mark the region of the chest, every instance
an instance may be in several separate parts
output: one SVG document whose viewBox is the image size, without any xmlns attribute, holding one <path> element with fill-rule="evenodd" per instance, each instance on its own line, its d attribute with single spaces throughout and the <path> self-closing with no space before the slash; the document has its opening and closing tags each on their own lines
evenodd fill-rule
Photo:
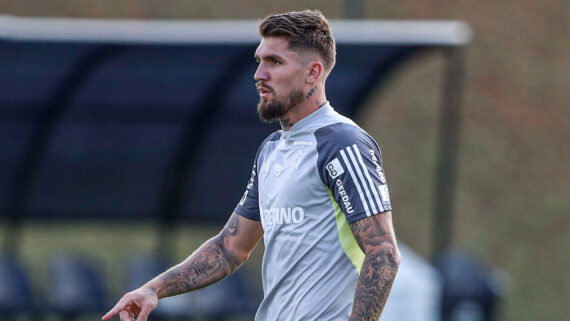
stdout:
<svg viewBox="0 0 570 321">
<path fill-rule="evenodd" d="M 277 141 L 272 148 L 267 149 L 260 159 L 259 168 L 259 188 L 261 201 L 276 202 L 283 204 L 283 202 L 299 202 L 304 199 L 303 195 L 309 190 L 315 187 L 315 180 L 318 175 L 316 167 L 317 161 L 317 152 L 313 142 L 309 141 L 303 141 L 303 144 L 299 143 L 295 144 L 296 141 L 285 143 L 282 141 Z"/>
</svg>

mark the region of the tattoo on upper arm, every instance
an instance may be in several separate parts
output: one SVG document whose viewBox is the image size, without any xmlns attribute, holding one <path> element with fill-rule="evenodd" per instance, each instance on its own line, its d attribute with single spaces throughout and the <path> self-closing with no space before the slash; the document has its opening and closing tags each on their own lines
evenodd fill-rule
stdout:
<svg viewBox="0 0 570 321">
<path fill-rule="evenodd" d="M 365 219 L 351 224 L 351 228 L 357 242 L 363 251 L 366 249 L 366 255 L 361 270 L 354 299 L 352 315 L 350 321 L 377 321 L 386 303 L 396 274 L 398 269 L 399 262 L 390 229 L 385 227 L 376 219 Z"/>
<path fill-rule="evenodd" d="M 380 246 L 385 242 L 392 242 L 390 237 L 392 232 L 388 228 L 383 226 L 378 219 L 373 217 L 370 219 L 363 219 L 355 222 L 351 224 L 351 229 L 355 238 L 355 239 L 362 250 L 365 251 L 365 245 L 367 245 L 374 248 Z M 382 213 L 377 215 L 383 215 Z"/>
<path fill-rule="evenodd" d="M 235 236 L 238 232 L 238 227 L 239 221 L 237 216 L 236 215 L 232 215 L 228 221 L 225 227 L 224 226 L 224 230 L 222 233 L 226 232 L 230 235 Z"/>
<path fill-rule="evenodd" d="M 234 214 L 232 216 L 220 234 L 208 241 L 184 262 L 168 271 L 161 277 L 162 281 L 166 284 L 164 294 L 166 296 L 170 296 L 195 290 L 207 286 L 220 280 L 232 273 L 242 262 L 236 255 L 226 249 L 224 245 L 224 241 L 227 237 L 236 235 L 239 228 L 239 220 Z"/>
<path fill-rule="evenodd" d="M 351 229 L 357 243 L 363 252 L 365 250 L 364 248 L 363 241 L 361 236 L 362 234 L 362 230 L 365 229 L 365 225 L 364 227 L 361 220 L 355 222 L 350 225 Z"/>
</svg>

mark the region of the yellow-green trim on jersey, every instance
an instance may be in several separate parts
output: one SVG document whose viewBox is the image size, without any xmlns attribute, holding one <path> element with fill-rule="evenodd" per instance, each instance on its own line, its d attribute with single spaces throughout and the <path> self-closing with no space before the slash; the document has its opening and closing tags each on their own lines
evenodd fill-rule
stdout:
<svg viewBox="0 0 570 321">
<path fill-rule="evenodd" d="M 330 189 L 327 186 L 327 190 L 333 206 L 337 228 L 341 245 L 345 253 L 351 261 L 355 268 L 359 274 L 364 260 L 365 255 L 358 245 L 351 230 L 345 215 L 336 201 Z"/>
</svg>

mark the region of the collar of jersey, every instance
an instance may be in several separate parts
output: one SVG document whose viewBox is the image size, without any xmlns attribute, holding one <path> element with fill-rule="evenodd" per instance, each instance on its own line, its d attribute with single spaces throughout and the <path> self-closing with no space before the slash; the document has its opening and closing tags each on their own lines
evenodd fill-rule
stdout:
<svg viewBox="0 0 570 321">
<path fill-rule="evenodd" d="M 283 131 L 283 134 L 285 137 L 290 136 L 301 131 L 316 119 L 320 118 L 324 114 L 333 109 L 328 101 L 318 109 L 310 114 L 299 121 L 292 126 L 289 131 Z"/>
</svg>

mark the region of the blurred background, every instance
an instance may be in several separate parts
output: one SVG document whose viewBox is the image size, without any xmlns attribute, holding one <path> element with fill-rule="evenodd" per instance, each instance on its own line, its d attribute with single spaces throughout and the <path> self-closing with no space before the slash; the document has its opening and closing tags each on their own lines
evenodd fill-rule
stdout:
<svg viewBox="0 0 570 321">
<path fill-rule="evenodd" d="M 570 8 L 569 1 L 451 1 L 290 1 L 281 3 L 248 0 L 234 1 L 59 1 L 40 2 L 0 0 L 0 14 L 27 17 L 51 17 L 190 20 L 260 19 L 271 13 L 310 8 L 319 9 L 330 19 L 450 19 L 466 21 L 474 36 L 462 51 L 462 71 L 460 132 L 458 137 L 456 177 L 452 175 L 453 195 L 450 245 L 486 267 L 500 279 L 502 298 L 495 315 L 497 320 L 566 320 L 566 303 L 570 293 L 568 273 L 570 266 L 570 168 L 569 163 L 570 121 L 570 49 L 568 39 Z M 104 288 L 100 289 L 111 302 L 137 282 L 128 283 L 129 275 L 149 273 L 134 269 L 147 254 L 164 253 L 164 263 L 178 262 L 224 226 L 224 220 L 242 194 L 225 191 L 223 179 L 218 186 L 221 205 L 215 213 L 190 214 L 174 224 L 156 215 L 163 212 L 144 207 L 149 201 L 166 211 L 173 202 L 183 209 L 210 209 L 211 204 L 200 204 L 201 195 L 189 195 L 175 182 L 184 161 L 223 167 L 223 158 L 193 157 L 192 135 L 201 135 L 200 128 L 187 131 L 189 153 L 180 156 L 172 172 L 158 172 L 145 183 L 159 181 L 158 177 L 170 177 L 170 188 L 139 189 L 146 184 L 128 171 L 116 170 L 116 189 L 102 194 L 115 199 L 89 199 L 98 177 L 108 175 L 105 159 L 111 164 L 118 158 L 141 160 L 141 172 L 147 163 L 160 164 L 171 161 L 167 155 L 160 157 L 164 142 L 157 139 L 170 130 L 159 126 L 177 121 L 182 110 L 171 106 L 159 114 L 140 114 L 137 124 L 130 123 L 131 114 L 101 107 L 64 116 L 74 124 L 61 148 L 47 148 L 47 172 L 17 173 L 8 164 L 19 150 L 26 150 L 35 143 L 20 135 L 19 126 L 31 126 L 47 115 L 30 116 L 26 106 L 9 106 L 0 101 L 0 149 L 0 172 L 4 177 L 0 221 L 4 253 L 14 252 L 29 277 L 34 300 L 49 301 L 58 272 L 69 279 L 65 256 L 73 252 L 101 272 Z M 440 124 L 448 55 L 436 50 L 410 56 L 369 90 L 354 114 L 354 119 L 379 142 L 390 187 L 397 239 L 427 261 L 435 262 L 433 242 L 439 221 L 435 217 L 438 172 Z M 259 266 L 263 249 L 259 246 L 250 262 L 240 270 L 242 280 L 233 280 L 236 284 L 256 282 L 252 297 L 259 297 Z M 70 151 L 87 148 L 86 137 L 99 137 L 98 165 L 93 167 Z M 198 80 L 189 78 L 194 92 L 172 83 L 181 98 L 187 93 L 189 101 L 205 99 Z M 33 180 L 28 198 L 9 195 L 19 188 L 8 185 L 17 177 Z M 267 133 L 277 127 L 259 123 L 252 104 L 250 113 L 238 119 Z M 213 143 L 239 129 L 226 120 L 215 123 L 220 129 L 210 139 Z M 99 132 L 121 125 L 123 142 L 109 144 Z M 152 123 L 152 130 L 133 145 L 128 133 L 142 123 Z M 249 137 L 252 150 L 242 152 L 243 165 L 249 168 L 262 135 Z M 207 47 L 193 58 L 212 64 L 221 50 Z M 49 185 L 69 187 L 69 194 L 81 202 L 60 210 L 58 197 L 65 203 L 66 193 Z M 110 207 L 105 204 L 121 204 L 121 195 L 143 195 L 139 202 Z M 236 174 L 240 181 L 230 183 L 245 186 L 250 173 L 248 168 Z M 207 173 L 185 172 L 185 177 L 201 176 L 190 185 L 208 179 Z M 253 81 L 233 90 L 248 90 L 256 102 Z M 101 210 L 96 213 L 74 212 L 84 204 Z M 185 119 L 195 125 L 208 118 L 207 113 Z M 9 79 L 0 68 L 0 85 L 11 89 Z M 36 87 L 28 88 L 30 97 L 45 90 L 40 82 Z M 94 124 L 81 121 L 87 115 L 96 120 L 98 130 L 88 128 Z M 84 169 L 83 176 L 66 175 L 68 169 Z M 60 101 L 55 93 L 51 101 L 54 111 Z M 66 68 L 60 59 L 52 59 L 53 66 Z M 57 136 L 65 131 L 55 124 L 51 125 Z M 50 48 L 40 47 L 37 52 L 49 54 Z M 22 51 L 22 62 L 33 53 Z M 45 196 L 35 194 L 35 189 L 49 192 Z M 167 54 L 160 63 L 170 66 Z M 53 314 L 71 313 L 62 308 Z M 149 141 L 153 142 L 152 153 L 147 150 Z M 245 60 L 251 56 L 244 47 Z M 111 50 L 100 55 L 115 55 Z M 169 135 L 181 135 L 174 129 Z M 74 88 L 72 78 L 67 88 Z M 124 212 L 134 208 L 141 212 Z M 333 107 L 339 105 L 330 97 Z M 161 73 L 159 68 L 148 72 Z"/>
</svg>

